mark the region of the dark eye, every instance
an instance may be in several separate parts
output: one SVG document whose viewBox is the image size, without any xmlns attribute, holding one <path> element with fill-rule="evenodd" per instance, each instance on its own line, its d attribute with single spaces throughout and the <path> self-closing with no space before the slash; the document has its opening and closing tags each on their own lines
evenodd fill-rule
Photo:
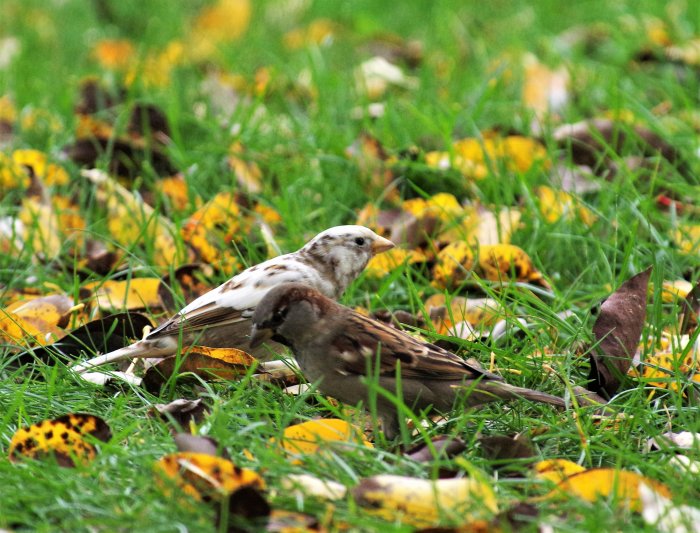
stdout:
<svg viewBox="0 0 700 533">
<path fill-rule="evenodd" d="M 355 238 L 354 242 L 359 246 L 361 246 L 365 244 L 365 239 L 361 237 L 357 237 L 359 238 Z"/>
</svg>

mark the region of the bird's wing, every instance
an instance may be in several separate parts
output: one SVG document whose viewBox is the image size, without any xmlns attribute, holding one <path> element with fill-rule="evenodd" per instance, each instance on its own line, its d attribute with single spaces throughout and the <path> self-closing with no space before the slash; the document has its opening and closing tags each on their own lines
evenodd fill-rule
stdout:
<svg viewBox="0 0 700 533">
<path fill-rule="evenodd" d="M 343 323 L 343 327 L 333 339 L 332 344 L 342 362 L 341 366 L 344 372 L 350 374 L 366 375 L 369 367 L 381 376 L 391 377 L 396 375 L 397 368 L 400 364 L 401 376 L 407 378 L 451 380 L 486 378 L 500 381 L 502 378 L 469 363 L 456 355 L 433 344 L 422 342 L 401 331 L 355 312 L 348 312 L 348 321 Z M 379 359 L 379 368 L 375 367 Z"/>
<path fill-rule="evenodd" d="M 152 332 L 148 338 L 153 339 L 185 332 L 196 331 L 206 328 L 232 324 L 249 319 L 254 309 L 267 292 L 275 285 L 290 282 L 303 282 L 309 284 L 320 284 L 317 272 L 309 266 L 296 260 L 296 254 L 287 254 L 267 261 L 249 268 L 191 302 L 178 313 Z"/>
</svg>

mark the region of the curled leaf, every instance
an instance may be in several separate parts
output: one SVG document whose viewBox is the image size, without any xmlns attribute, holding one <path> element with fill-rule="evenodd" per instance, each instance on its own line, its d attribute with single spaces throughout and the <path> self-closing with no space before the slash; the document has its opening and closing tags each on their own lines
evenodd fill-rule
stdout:
<svg viewBox="0 0 700 533">
<path fill-rule="evenodd" d="M 390 521 L 400 520 L 405 523 L 423 527 L 436 524 L 444 515 L 458 517 L 462 520 L 497 512 L 498 508 L 496 497 L 490 485 L 484 481 L 473 478 L 443 479 L 435 481 L 395 475 L 380 475 L 364 479 L 351 492 L 358 504 L 369 512 Z"/>
<path fill-rule="evenodd" d="M 590 355 L 589 389 L 608 398 L 616 393 L 620 385 L 622 377 L 626 374 L 630 366 L 642 332 L 646 311 L 646 296 L 651 267 L 634 276 L 621 285 L 619 289 L 602 303 L 599 315 L 593 327 L 593 333 L 598 344 L 597 353 Z"/>
</svg>

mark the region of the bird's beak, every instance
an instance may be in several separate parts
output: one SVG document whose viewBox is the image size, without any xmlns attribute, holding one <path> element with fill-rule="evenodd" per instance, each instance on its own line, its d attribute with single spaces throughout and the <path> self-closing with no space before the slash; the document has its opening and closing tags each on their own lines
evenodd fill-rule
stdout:
<svg viewBox="0 0 700 533">
<path fill-rule="evenodd" d="M 253 325 L 251 330 L 250 339 L 249 345 L 251 349 L 255 349 L 267 340 L 271 339 L 274 334 L 273 330 L 268 328 L 260 329 Z"/>
<path fill-rule="evenodd" d="M 395 247 L 395 244 L 391 241 L 387 239 L 380 236 L 378 236 L 373 242 L 371 246 L 372 255 L 376 255 L 391 249 Z"/>
</svg>

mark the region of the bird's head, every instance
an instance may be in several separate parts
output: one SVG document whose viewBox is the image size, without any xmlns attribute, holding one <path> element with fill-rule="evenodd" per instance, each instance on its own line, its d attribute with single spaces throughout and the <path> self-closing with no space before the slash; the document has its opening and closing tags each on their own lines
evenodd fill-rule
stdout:
<svg viewBox="0 0 700 533">
<path fill-rule="evenodd" d="M 293 347 L 293 341 L 304 336 L 309 330 L 308 326 L 314 323 L 327 312 L 334 302 L 323 295 L 315 289 L 300 283 L 285 283 L 272 288 L 263 298 L 257 306 L 252 317 L 252 327 L 250 345 L 253 349 L 270 339 L 288 346 Z"/>
<path fill-rule="evenodd" d="M 311 258 L 333 272 L 343 291 L 364 269 L 374 255 L 387 251 L 395 246 L 393 242 L 377 234 L 368 228 L 356 225 L 344 225 L 330 228 L 317 235 L 300 250 L 300 254 Z"/>
</svg>

